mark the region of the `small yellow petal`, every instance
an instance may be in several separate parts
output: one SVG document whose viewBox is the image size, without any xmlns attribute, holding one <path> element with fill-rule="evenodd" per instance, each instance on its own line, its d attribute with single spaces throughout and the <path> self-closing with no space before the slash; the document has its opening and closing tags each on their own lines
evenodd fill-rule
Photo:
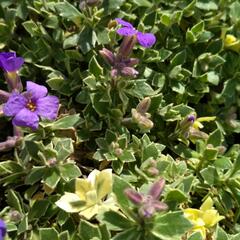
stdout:
<svg viewBox="0 0 240 240">
<path fill-rule="evenodd" d="M 98 211 L 99 206 L 98 205 L 94 205 L 89 207 L 88 207 L 81 211 L 79 214 L 83 216 L 87 219 L 89 220 L 90 219 L 99 212 Z"/>
<path fill-rule="evenodd" d="M 201 206 L 200 209 L 200 210 L 205 211 L 211 209 L 213 206 L 213 202 L 211 198 L 212 197 L 208 197 Z"/>
<path fill-rule="evenodd" d="M 79 178 L 75 180 L 75 193 L 81 198 L 79 199 L 85 200 L 86 196 L 86 193 L 92 189 L 91 184 L 88 180 L 89 179 L 81 179 Z"/>
<path fill-rule="evenodd" d="M 96 176 L 95 186 L 96 192 L 97 190 L 97 196 L 99 200 L 103 198 L 108 194 L 111 192 L 112 188 L 112 170 L 110 169 L 106 169 L 102 171 Z"/>
<path fill-rule="evenodd" d="M 195 120 L 193 124 L 193 128 L 197 129 L 201 128 L 200 129 L 204 127 L 203 124 L 202 124 L 197 120 Z"/>
<path fill-rule="evenodd" d="M 205 122 L 214 121 L 216 118 L 216 116 L 212 116 L 210 117 L 203 117 L 197 118 L 197 121 L 201 122 Z"/>
<path fill-rule="evenodd" d="M 228 46 L 236 42 L 237 40 L 237 39 L 234 35 L 228 34 L 227 34 L 224 41 L 225 46 Z"/>
</svg>

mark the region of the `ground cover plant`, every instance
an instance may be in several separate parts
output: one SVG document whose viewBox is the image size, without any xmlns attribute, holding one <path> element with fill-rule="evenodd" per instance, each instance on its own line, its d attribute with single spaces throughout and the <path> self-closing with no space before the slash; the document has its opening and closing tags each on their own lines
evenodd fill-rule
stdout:
<svg viewBox="0 0 240 240">
<path fill-rule="evenodd" d="M 111 240 L 236 240 L 240 239 L 240 148 L 239 141 L 240 123 L 239 119 L 240 91 L 240 2 L 235 0 L 81 0 L 1 0 L 0 5 L 0 188 L 0 240 Z"/>
</svg>

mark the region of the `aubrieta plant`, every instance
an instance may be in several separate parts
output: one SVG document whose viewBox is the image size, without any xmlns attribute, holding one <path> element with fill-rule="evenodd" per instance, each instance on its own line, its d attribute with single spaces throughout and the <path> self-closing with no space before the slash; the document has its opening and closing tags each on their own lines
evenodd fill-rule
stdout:
<svg viewBox="0 0 240 240">
<path fill-rule="evenodd" d="M 239 81 L 240 71 L 240 3 L 236 0 L 170 0 L 80 0 L 22 1 L 5 0 L 0 2 L 0 217 L 0 240 L 47 240 L 221 240 L 240 240 L 240 146 L 239 142 L 240 124 L 240 85 Z"/>
</svg>

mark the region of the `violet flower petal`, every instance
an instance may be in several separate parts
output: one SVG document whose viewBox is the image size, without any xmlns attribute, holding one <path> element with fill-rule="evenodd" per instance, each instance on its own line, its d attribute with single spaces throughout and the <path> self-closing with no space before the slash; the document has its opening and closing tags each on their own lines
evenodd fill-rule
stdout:
<svg viewBox="0 0 240 240">
<path fill-rule="evenodd" d="M 118 24 L 120 24 L 125 27 L 133 28 L 133 25 L 130 23 L 121 19 L 122 18 L 118 18 L 114 19 L 116 20 Z"/>
<path fill-rule="evenodd" d="M 151 47 L 155 44 L 156 40 L 156 38 L 153 34 L 149 33 L 146 33 L 138 32 L 137 35 L 138 42 L 141 43 L 139 44 L 146 48 L 150 48 Z"/>
<path fill-rule="evenodd" d="M 119 29 L 118 28 L 117 33 L 120 35 L 127 36 L 131 36 L 137 33 L 137 31 L 133 28 L 127 27 L 123 27 Z"/>
<path fill-rule="evenodd" d="M 16 53 L 14 52 L 1 52 L 0 55 L 0 66 L 2 69 L 3 65 L 2 67 L 2 62 L 6 61 L 8 58 L 12 57 L 16 57 Z"/>
<path fill-rule="evenodd" d="M 3 67 L 4 71 L 9 72 L 15 72 L 19 70 L 23 64 L 24 63 L 24 59 L 21 57 L 9 57 L 8 59 L 2 60 L 1 61 L 2 69 Z"/>
<path fill-rule="evenodd" d="M 27 91 L 27 94 L 31 93 L 30 94 L 30 98 L 36 101 L 37 99 L 45 97 L 47 95 L 48 91 L 46 87 L 35 83 L 30 81 L 27 81 L 26 87 Z"/>
<path fill-rule="evenodd" d="M 6 225 L 4 221 L 0 219 L 0 240 L 2 240 L 6 234 Z"/>
<path fill-rule="evenodd" d="M 38 99 L 36 102 L 37 110 L 36 108 L 36 113 L 40 116 L 41 116 L 50 120 L 52 120 L 56 119 L 58 111 L 59 105 L 59 99 L 55 96 L 46 96 L 46 97 Z"/>
<path fill-rule="evenodd" d="M 13 92 L 10 96 L 8 100 L 4 105 L 3 110 L 4 115 L 9 116 L 14 116 L 26 106 L 27 100 L 26 98 L 19 93 L 15 92 Z"/>
<path fill-rule="evenodd" d="M 34 113 L 26 108 L 24 108 L 19 112 L 15 116 L 12 121 L 13 125 L 18 126 L 25 127 L 29 127 L 35 130 L 38 128 L 39 118 L 35 111 Z"/>
</svg>

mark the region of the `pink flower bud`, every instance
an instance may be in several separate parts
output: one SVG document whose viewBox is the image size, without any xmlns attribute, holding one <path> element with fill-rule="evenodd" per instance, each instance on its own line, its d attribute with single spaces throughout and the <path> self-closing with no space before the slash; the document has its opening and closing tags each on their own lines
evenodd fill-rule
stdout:
<svg viewBox="0 0 240 240">
<path fill-rule="evenodd" d="M 137 205 L 141 204 L 143 200 L 143 196 L 141 194 L 134 190 L 130 188 L 128 188 L 124 190 L 124 193 L 131 202 Z"/>
<path fill-rule="evenodd" d="M 165 180 L 163 179 L 159 179 L 159 180 L 152 184 L 151 188 L 150 189 L 148 194 L 154 198 L 152 199 L 154 199 L 158 200 L 164 188 L 165 184 Z"/>
</svg>

